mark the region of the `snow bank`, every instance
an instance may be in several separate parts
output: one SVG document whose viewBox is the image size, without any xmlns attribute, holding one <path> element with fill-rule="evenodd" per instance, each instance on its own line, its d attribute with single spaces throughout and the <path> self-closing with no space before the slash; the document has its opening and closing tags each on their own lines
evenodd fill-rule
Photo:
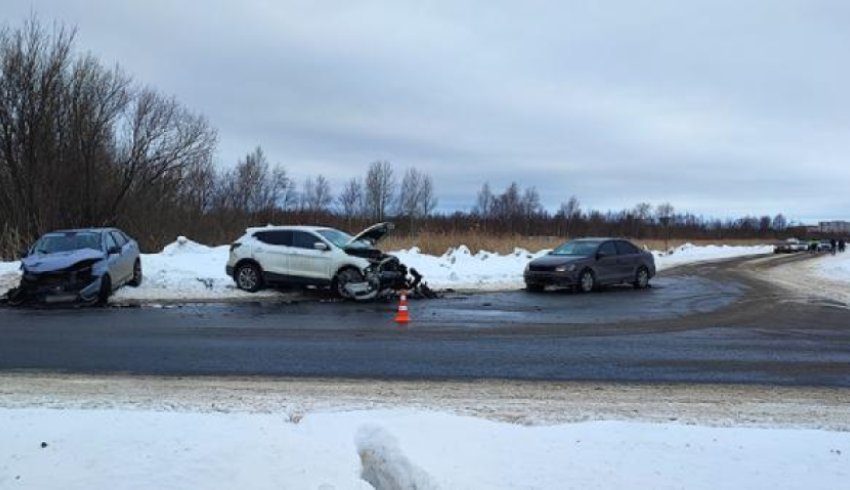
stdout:
<svg viewBox="0 0 850 490">
<path fill-rule="evenodd" d="M 850 474 L 850 433 L 795 429 L 724 428 L 629 422 L 588 422 L 550 426 L 523 426 L 440 413 L 398 409 L 334 413 L 309 413 L 298 421 L 280 414 L 147 412 L 143 411 L 94 410 L 5 409 L 0 410 L 1 457 L 0 488 L 79 489 L 104 488 L 211 489 L 368 489 L 376 465 L 384 470 L 385 482 L 403 482 L 402 488 L 484 489 L 521 488 L 558 489 L 682 488 L 697 489 L 736 488 L 845 488 Z"/>
<path fill-rule="evenodd" d="M 818 260 L 817 264 L 814 270 L 816 275 L 824 279 L 841 283 L 846 283 L 850 286 L 850 253 L 840 253 L 834 256 L 830 255 L 825 256 Z"/>
<path fill-rule="evenodd" d="M 159 253 L 141 255 L 145 279 L 139 288 L 121 288 L 113 297 L 112 302 L 196 301 L 260 299 L 281 296 L 277 291 L 267 290 L 254 294 L 239 291 L 225 271 L 229 253 L 229 246 L 208 247 L 180 236 L 175 242 L 168 245 Z M 404 263 L 420 272 L 431 287 L 441 289 L 450 288 L 462 290 L 503 290 L 523 287 L 522 272 L 529 261 L 546 254 L 548 250 L 533 252 L 517 248 L 510 254 L 502 255 L 484 251 L 472 254 L 467 246 L 459 246 L 438 257 L 424 254 L 417 248 L 392 252 Z M 741 256 L 772 253 L 772 246 L 743 247 L 737 246 L 697 246 L 686 244 L 667 253 L 654 252 L 658 269 L 662 270 L 679 265 L 732 258 Z M 0 263 L 0 294 L 17 284 L 19 262 Z"/>
<path fill-rule="evenodd" d="M 20 270 L 20 261 L 15 261 L 11 262 L 0 262 L 0 297 L 10 289 L 16 287 L 19 283 L 21 275 Z"/>
<path fill-rule="evenodd" d="M 698 246 L 687 243 L 667 252 L 657 251 L 652 252 L 655 258 L 657 269 L 662 270 L 686 264 L 715 261 L 745 256 L 769 254 L 773 253 L 773 245 L 745 246 L 736 246 L 718 245 Z"/>
<path fill-rule="evenodd" d="M 181 236 L 174 242 L 166 246 L 160 253 L 150 254 L 142 254 L 143 278 L 142 286 L 135 288 L 126 287 L 118 290 L 111 300 L 115 302 L 132 301 L 181 300 L 217 300 L 257 298 L 277 295 L 276 291 L 265 291 L 255 294 L 248 293 L 237 289 L 232 279 L 226 274 L 225 269 L 229 254 L 229 246 L 208 247 Z"/>
<path fill-rule="evenodd" d="M 549 250 L 533 253 L 517 247 L 512 254 L 502 255 L 484 251 L 473 254 L 465 245 L 448 250 L 444 255 L 438 257 L 420 253 L 419 248 L 390 252 L 399 258 L 401 262 L 419 271 L 431 287 L 479 290 L 496 290 L 522 287 L 523 283 L 522 277 L 524 269 L 530 260 L 546 254 Z"/>
</svg>

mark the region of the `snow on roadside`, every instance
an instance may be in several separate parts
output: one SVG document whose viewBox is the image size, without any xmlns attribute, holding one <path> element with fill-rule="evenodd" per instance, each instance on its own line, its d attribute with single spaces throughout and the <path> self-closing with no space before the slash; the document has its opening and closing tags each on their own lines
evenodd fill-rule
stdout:
<svg viewBox="0 0 850 490">
<path fill-rule="evenodd" d="M 850 285 L 850 253 L 845 252 L 834 255 L 826 255 L 819 259 L 814 270 L 815 274 L 824 279 Z"/>
<path fill-rule="evenodd" d="M 136 288 L 124 288 L 117 290 L 110 301 L 116 302 L 131 301 L 148 301 L 186 299 L 196 300 L 255 299 L 279 295 L 275 290 L 266 290 L 253 294 L 237 289 L 231 277 L 226 274 L 225 269 L 229 254 L 229 246 L 208 247 L 181 236 L 174 242 L 166 246 L 160 253 L 142 254 L 143 278 L 142 285 Z"/>
<path fill-rule="evenodd" d="M 188 413 L 106 410 L 0 409 L 1 460 L 0 486 L 66 490 L 99 488 L 215 489 L 250 488 L 360 489 L 373 488 L 363 480 L 404 483 L 403 488 L 457 488 L 480 489 L 521 488 L 559 489 L 678 488 L 703 489 L 728 488 L 844 488 L 850 476 L 850 433 L 805 429 L 726 428 L 650 423 L 598 421 L 548 426 L 525 426 L 442 413 L 401 409 L 307 414 L 302 417 L 263 413 Z"/>
<path fill-rule="evenodd" d="M 653 251 L 658 270 L 663 270 L 682 265 L 722 260 L 745 256 L 772 254 L 774 249 L 773 245 L 739 246 L 718 245 L 698 246 L 687 243 L 679 247 L 672 249 L 667 253 L 660 251 Z"/>
<path fill-rule="evenodd" d="M 0 297 L 8 291 L 8 290 L 17 286 L 20 280 L 21 275 L 20 270 L 20 261 L 14 261 L 10 262 L 0 262 Z"/>
<path fill-rule="evenodd" d="M 801 298 L 809 300 L 816 298 L 826 299 L 850 306 L 850 253 L 845 253 L 834 256 L 827 254 L 823 254 L 808 260 L 784 264 L 769 271 L 766 277 L 781 287 L 793 292 Z"/>
<path fill-rule="evenodd" d="M 121 288 L 111 299 L 115 302 L 197 301 L 255 299 L 279 297 L 280 293 L 271 289 L 254 294 L 239 291 L 225 271 L 229 250 L 228 246 L 209 247 L 180 236 L 176 241 L 168 245 L 159 253 L 141 255 L 145 279 L 139 288 Z M 522 272 L 529 261 L 545 254 L 549 251 L 531 252 L 517 248 L 512 253 L 504 255 L 483 251 L 474 254 L 465 246 L 459 246 L 438 257 L 421 253 L 418 248 L 391 252 L 407 265 L 417 269 L 432 288 L 442 289 L 449 288 L 461 290 L 503 290 L 523 287 Z M 748 255 L 764 254 L 772 252 L 771 246 L 742 247 L 738 246 L 697 246 L 686 244 L 667 253 L 654 252 L 658 270 L 685 264 L 725 259 Z M 19 262 L 0 263 L 0 294 L 17 284 Z"/>
</svg>

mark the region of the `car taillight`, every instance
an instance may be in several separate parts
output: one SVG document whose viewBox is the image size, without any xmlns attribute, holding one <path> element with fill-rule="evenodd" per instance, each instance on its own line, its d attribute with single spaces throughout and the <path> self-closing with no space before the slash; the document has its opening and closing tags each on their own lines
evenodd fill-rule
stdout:
<svg viewBox="0 0 850 490">
<path fill-rule="evenodd" d="M 242 245 L 239 243 L 232 243 L 230 246 L 230 252 L 232 252 L 236 249 Z"/>
</svg>

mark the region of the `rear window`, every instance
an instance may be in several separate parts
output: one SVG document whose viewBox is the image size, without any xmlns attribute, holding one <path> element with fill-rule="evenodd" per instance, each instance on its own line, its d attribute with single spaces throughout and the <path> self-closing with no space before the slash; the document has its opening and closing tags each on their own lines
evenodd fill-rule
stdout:
<svg viewBox="0 0 850 490">
<path fill-rule="evenodd" d="M 600 246 L 599 251 L 600 252 L 609 256 L 615 255 L 617 254 L 617 250 L 613 242 L 606 242 Z"/>
<path fill-rule="evenodd" d="M 275 231 L 265 231 L 257 232 L 253 235 L 256 239 L 264 243 L 272 245 L 288 246 L 292 246 L 293 236 L 293 232 L 286 230 L 279 230 Z"/>
<path fill-rule="evenodd" d="M 641 251 L 634 245 L 629 242 L 623 241 L 617 241 L 616 244 L 617 251 L 619 255 L 630 255 L 637 254 Z"/>
</svg>

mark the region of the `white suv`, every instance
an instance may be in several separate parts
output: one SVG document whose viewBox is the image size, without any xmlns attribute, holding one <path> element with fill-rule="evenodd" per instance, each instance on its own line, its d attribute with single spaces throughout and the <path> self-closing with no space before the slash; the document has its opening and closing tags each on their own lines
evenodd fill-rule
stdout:
<svg viewBox="0 0 850 490">
<path fill-rule="evenodd" d="M 234 280 L 238 288 L 254 293 L 266 285 L 309 285 L 330 287 L 342 297 L 357 299 L 371 299 L 387 289 L 402 289 L 408 284 L 407 277 L 408 270 L 395 257 L 384 254 L 375 248 L 376 243 L 394 227 L 391 223 L 379 223 L 354 236 L 332 228 L 309 226 L 271 226 L 247 229 L 245 234 L 231 245 L 226 271 Z"/>
</svg>

